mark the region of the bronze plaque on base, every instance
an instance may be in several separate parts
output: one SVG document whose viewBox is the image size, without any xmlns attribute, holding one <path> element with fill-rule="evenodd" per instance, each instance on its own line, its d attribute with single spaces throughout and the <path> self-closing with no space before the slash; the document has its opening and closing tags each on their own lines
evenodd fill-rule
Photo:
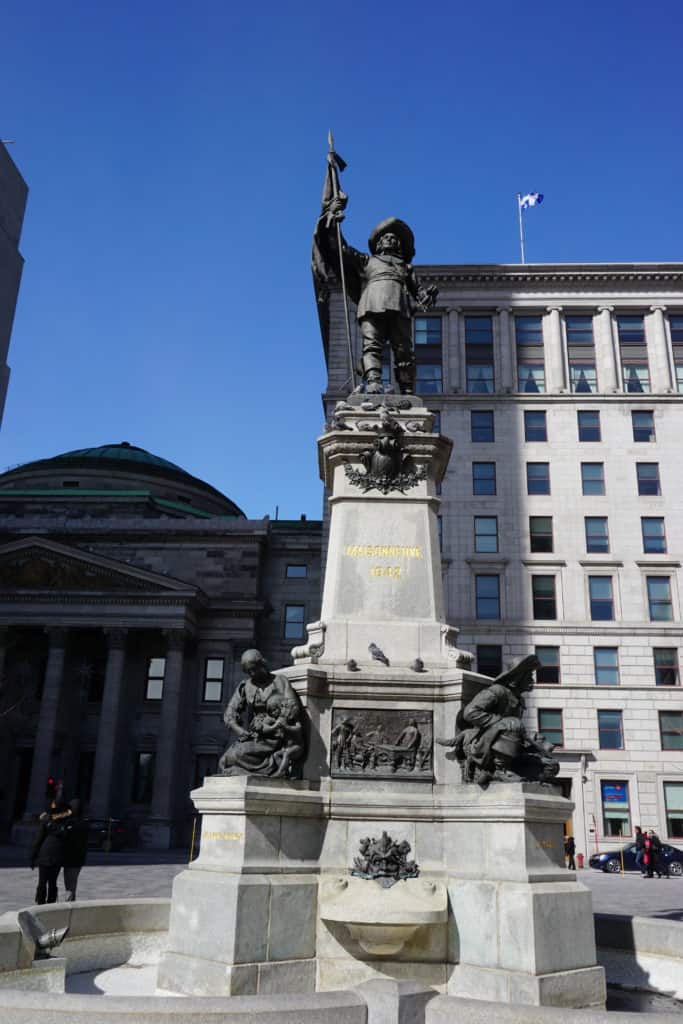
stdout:
<svg viewBox="0 0 683 1024">
<path fill-rule="evenodd" d="M 433 777 L 433 725 L 432 712 L 424 710 L 366 709 L 334 708 L 333 712 L 331 740 L 331 774 L 335 777 L 404 779 L 432 781 Z"/>
</svg>

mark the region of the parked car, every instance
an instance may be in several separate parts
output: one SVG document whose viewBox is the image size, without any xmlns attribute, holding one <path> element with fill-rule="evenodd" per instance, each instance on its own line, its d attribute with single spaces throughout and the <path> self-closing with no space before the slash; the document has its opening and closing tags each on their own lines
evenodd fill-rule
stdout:
<svg viewBox="0 0 683 1024">
<path fill-rule="evenodd" d="M 621 859 L 623 851 L 623 865 L 625 871 L 641 870 L 636 864 L 635 859 L 637 848 L 635 843 L 631 843 L 618 850 L 592 854 L 589 859 L 589 867 L 612 873 L 621 872 Z M 661 851 L 661 860 L 668 865 L 669 873 L 673 876 L 683 876 L 683 851 L 667 844 L 662 844 Z"/>
<path fill-rule="evenodd" d="M 134 845 L 135 835 L 130 826 L 121 819 L 88 819 L 88 849 L 99 849 L 107 852 L 112 851 L 118 851 Z"/>
</svg>

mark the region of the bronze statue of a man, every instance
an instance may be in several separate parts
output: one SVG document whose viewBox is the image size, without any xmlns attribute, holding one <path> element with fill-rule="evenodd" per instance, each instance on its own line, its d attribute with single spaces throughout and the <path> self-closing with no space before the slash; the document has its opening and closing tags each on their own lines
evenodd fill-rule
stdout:
<svg viewBox="0 0 683 1024">
<path fill-rule="evenodd" d="M 333 196 L 324 196 L 321 215 L 317 223 L 314 238 L 314 276 L 317 280 L 331 272 L 341 279 L 340 250 L 348 296 L 357 304 L 357 316 L 363 343 L 361 370 L 367 393 L 383 393 L 382 376 L 382 354 L 385 342 L 389 342 L 393 351 L 395 374 L 401 393 L 412 394 L 415 389 L 415 362 L 412 338 L 412 315 L 416 309 L 426 311 L 434 305 L 437 294 L 436 286 L 423 286 L 415 273 L 411 262 L 415 253 L 414 234 L 406 222 L 394 217 L 383 220 L 372 230 L 368 243 L 370 255 L 351 248 L 336 229 L 342 219 L 348 198 L 341 192 Z"/>
<path fill-rule="evenodd" d="M 239 684 L 224 711 L 224 722 L 238 738 L 226 748 L 219 761 L 219 772 L 224 775 L 255 774 L 276 777 L 291 777 L 305 754 L 304 711 L 298 696 L 285 676 L 272 674 L 259 650 L 249 649 L 242 655 L 241 664 L 246 676 Z"/>
<path fill-rule="evenodd" d="M 442 745 L 452 747 L 461 766 L 463 782 L 475 782 L 484 787 L 492 781 L 531 781 L 550 782 L 559 771 L 559 764 L 551 755 L 553 745 L 537 734 L 530 737 L 522 721 L 525 706 L 524 694 L 533 688 L 533 674 L 541 662 L 533 655 L 529 655 L 518 662 L 513 668 L 497 677 L 468 699 L 464 698 L 462 707 L 457 716 L 454 739 L 437 741 Z"/>
</svg>

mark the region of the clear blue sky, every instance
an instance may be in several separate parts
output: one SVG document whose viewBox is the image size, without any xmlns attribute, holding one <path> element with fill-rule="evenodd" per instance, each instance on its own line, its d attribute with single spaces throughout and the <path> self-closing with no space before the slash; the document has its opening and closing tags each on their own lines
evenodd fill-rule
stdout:
<svg viewBox="0 0 683 1024">
<path fill-rule="evenodd" d="M 529 261 L 683 260 L 681 35 L 683 12 L 680 0 L 514 5 L 508 2 L 352 2 L 338 5 L 296 1 L 235 4 L 226 0 L 118 2 L 5 0 L 2 15 L 0 136 L 18 140 L 10 150 L 31 188 L 22 246 L 26 264 L 10 355 L 12 375 L 0 447 L 0 467 L 85 446 L 128 440 L 172 460 L 226 492 L 250 515 L 320 516 L 321 502 L 314 441 L 322 423 L 324 367 L 309 270 L 310 238 L 321 194 L 328 126 L 349 166 L 343 179 L 351 200 L 344 232 L 360 248 L 374 222 L 393 213 L 411 222 L 417 237 L 417 262 L 514 262 L 519 260 L 514 192 L 542 190 L 545 204 L 526 216 Z"/>
</svg>

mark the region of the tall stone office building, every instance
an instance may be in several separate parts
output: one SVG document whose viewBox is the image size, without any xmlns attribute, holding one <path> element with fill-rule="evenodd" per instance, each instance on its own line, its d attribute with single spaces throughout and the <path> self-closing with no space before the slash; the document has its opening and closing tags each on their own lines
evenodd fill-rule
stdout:
<svg viewBox="0 0 683 1024">
<path fill-rule="evenodd" d="M 683 432 L 683 264 L 422 266 L 419 277 L 439 287 L 438 308 L 414 321 L 418 390 L 439 417 L 441 430 L 455 442 L 441 496 L 442 558 L 448 621 L 461 628 L 459 645 L 474 652 L 478 670 L 493 676 L 519 656 L 535 651 L 542 662 L 538 684 L 528 703 L 527 725 L 557 743 L 561 785 L 576 804 L 570 828 L 582 853 L 619 846 L 619 836 L 632 837 L 635 824 L 656 828 L 662 838 L 683 847 L 683 707 L 679 663 L 683 634 L 683 478 L 680 473 Z M 340 294 L 333 292 L 322 330 L 329 372 L 327 408 L 348 392 L 349 367 Z"/>
<path fill-rule="evenodd" d="M 27 186 L 9 155 L 5 146 L 0 141 L 0 424 L 2 419 L 9 379 L 8 353 L 12 326 L 23 266 L 23 259 L 18 249 L 27 197 Z"/>
</svg>

